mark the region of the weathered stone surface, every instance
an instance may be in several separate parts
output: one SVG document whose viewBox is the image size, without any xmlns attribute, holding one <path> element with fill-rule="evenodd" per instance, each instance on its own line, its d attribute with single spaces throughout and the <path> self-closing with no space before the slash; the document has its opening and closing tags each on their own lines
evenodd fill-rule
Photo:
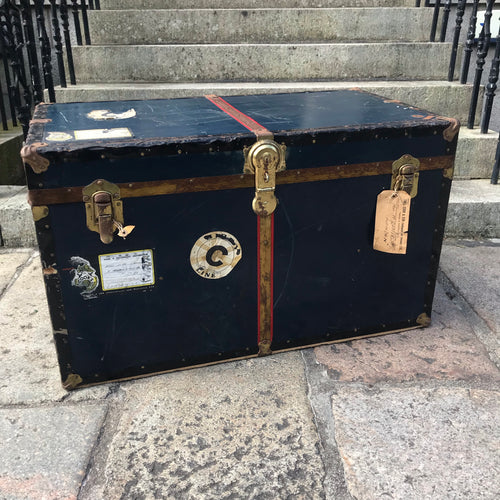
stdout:
<svg viewBox="0 0 500 500">
<path fill-rule="evenodd" d="M 114 415 L 116 421 L 108 426 L 93 468 L 79 498 L 91 500 L 110 498 L 149 498 L 216 499 L 243 498 L 254 499 L 299 498 L 324 499 L 322 484 L 324 472 L 318 450 L 318 440 L 307 396 L 302 362 L 298 353 L 288 353 L 271 357 L 230 363 L 160 376 L 121 385 L 124 401 Z"/>
<path fill-rule="evenodd" d="M 101 0 L 101 9 L 141 9 L 181 9 L 204 8 L 212 9 L 217 8 L 241 8 L 245 9 L 254 8 L 268 8 L 270 3 L 266 0 L 171 0 L 167 2 L 164 0 Z M 271 4 L 275 7 L 295 8 L 308 7 L 344 7 L 346 4 L 346 0 L 276 0 Z M 350 0 L 349 7 L 392 7 L 402 6 L 415 7 L 414 0 Z"/>
<path fill-rule="evenodd" d="M 27 261 L 30 256 L 31 251 L 26 251 L 8 252 L 0 250 L 0 298 L 6 288 L 15 275 L 16 271 Z"/>
<path fill-rule="evenodd" d="M 479 179 L 477 180 L 458 180 L 453 182 L 447 214 L 445 233 L 447 237 L 464 238 L 500 238 L 500 228 L 500 190 L 487 179 Z"/>
<path fill-rule="evenodd" d="M 2 352 L 2 362 L 0 366 L 0 404 L 29 403 L 48 400 L 58 400 L 66 394 L 61 386 L 55 350 L 52 340 L 52 333 L 42 278 L 41 265 L 37 255 L 25 269 L 0 302 L 0 340 Z"/>
<path fill-rule="evenodd" d="M 358 500 L 371 500 L 376 498 L 421 499 L 497 499 L 500 488 L 500 414 L 499 410 L 500 398 L 499 393 L 480 390 L 457 388 L 405 388 L 375 387 L 371 388 L 355 385 L 340 386 L 332 399 L 333 414 L 335 419 L 335 435 L 343 461 L 346 479 L 351 494 Z"/>
<path fill-rule="evenodd" d="M 31 263 L 27 266 L 2 298 L 0 302 L 0 349 L 2 362 L 0 364 L 0 405 L 33 403 L 47 401 L 56 401 L 67 396 L 67 392 L 62 388 L 55 348 L 52 338 L 52 332 L 39 257 L 35 256 Z M 74 396 L 78 399 L 100 398 L 108 394 L 109 388 L 105 386 L 81 390 Z"/>
<path fill-rule="evenodd" d="M 22 147 L 23 137 L 21 127 L 16 127 L 8 131 L 0 130 L 0 165 L 2 166 L 0 170 L 0 186 L 7 185 L 24 185 L 25 181 L 24 170 L 20 155 L 20 151 Z"/>
<path fill-rule="evenodd" d="M 487 134 L 481 134 L 480 129 L 469 129 L 462 125 L 459 134 L 459 139 L 457 147 L 457 158 L 455 164 L 454 179 L 490 179 L 495 159 L 495 155 L 498 142 L 498 133 L 491 131 Z"/>
<path fill-rule="evenodd" d="M 403 382 L 427 379 L 450 380 L 469 380 L 500 381 L 500 372 L 490 359 L 484 346 L 474 334 L 460 310 L 448 299 L 440 285 L 438 285 L 434 304 L 431 327 L 401 333 L 393 334 L 315 348 L 316 359 L 326 367 L 330 376 L 335 380 L 348 381 L 362 381 L 368 383 L 387 381 Z"/>
<path fill-rule="evenodd" d="M 500 243 L 492 243 L 480 244 L 467 241 L 444 245 L 442 250 L 441 267 L 443 271 L 480 317 L 484 319 L 492 331 L 496 333 L 500 333 Z M 496 215 L 500 220 L 500 211 Z"/>
<path fill-rule="evenodd" d="M 451 48 L 449 43 L 437 44 L 418 42 L 389 44 L 379 43 L 241 44 L 133 45 L 74 46 L 73 51 L 76 74 L 81 75 L 79 81 L 88 83 L 105 81 L 109 83 L 134 82 L 239 81 L 313 80 L 317 79 L 360 80 L 370 79 L 437 80 L 445 78 Z M 371 64 L 358 64 L 363 60 L 369 60 Z"/>
<path fill-rule="evenodd" d="M 34 247 L 36 244 L 36 238 L 32 213 L 27 201 L 27 187 L 5 186 L 0 192 L 0 227 L 2 240 L 2 244 L 6 247 Z"/>
<path fill-rule="evenodd" d="M 129 45 L 173 43 L 281 43 L 311 42 L 366 41 L 376 42 L 389 40 L 415 42 L 427 42 L 433 13 L 430 9 L 412 8 L 379 8 L 376 16 L 367 8 L 310 8 L 292 9 L 284 8 L 252 9 L 248 7 L 244 10 L 234 8 L 212 9 L 114 10 L 89 10 L 90 38 L 95 45 L 116 44 L 125 44 Z M 362 31 L 356 28 L 363 25 Z"/>
<path fill-rule="evenodd" d="M 4 500 L 76 500 L 78 491 L 86 469 L 90 454 L 98 435 L 106 410 L 105 405 L 60 406 L 49 408 L 0 409 L 0 497 Z"/>
</svg>

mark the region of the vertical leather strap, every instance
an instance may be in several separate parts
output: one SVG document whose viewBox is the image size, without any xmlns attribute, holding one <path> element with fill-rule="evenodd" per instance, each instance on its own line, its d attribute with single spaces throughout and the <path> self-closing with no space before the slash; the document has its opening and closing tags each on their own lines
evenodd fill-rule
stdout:
<svg viewBox="0 0 500 500">
<path fill-rule="evenodd" d="M 274 214 L 267 216 L 258 216 L 258 247 L 257 251 L 258 255 L 258 336 L 259 356 L 270 354 L 273 332 L 273 278 L 274 256 Z"/>
<path fill-rule="evenodd" d="M 257 278 L 258 296 L 258 338 L 259 356 L 271 354 L 271 346 L 273 334 L 273 299 L 274 233 L 274 213 L 266 216 L 257 216 L 258 225 L 257 252 L 257 260 L 258 274 Z M 204 95 L 207 99 L 246 128 L 255 134 L 257 140 L 274 139 L 273 133 L 248 116 L 235 108 L 222 98 L 215 95 Z"/>
</svg>

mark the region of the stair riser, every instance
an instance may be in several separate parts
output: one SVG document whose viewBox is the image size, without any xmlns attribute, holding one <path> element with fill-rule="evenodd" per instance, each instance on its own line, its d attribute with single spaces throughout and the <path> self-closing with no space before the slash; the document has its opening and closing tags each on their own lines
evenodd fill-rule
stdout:
<svg viewBox="0 0 500 500">
<path fill-rule="evenodd" d="M 5 247 L 9 248 L 32 247 L 36 247 L 36 233 L 31 209 L 27 202 L 27 189 L 20 186 L 0 186 L 0 220 L 1 248 Z"/>
<path fill-rule="evenodd" d="M 500 238 L 500 198 L 498 186 L 491 185 L 487 180 L 479 180 L 467 181 L 453 180 L 451 194 L 447 214 L 445 233 L 446 237 L 461 238 Z"/>
<path fill-rule="evenodd" d="M 21 185 L 25 183 L 25 179 L 23 165 L 19 153 L 21 149 L 23 141 L 22 131 L 19 126 L 7 132 L 4 131 L 0 132 L 0 185 Z"/>
<path fill-rule="evenodd" d="M 460 131 L 454 175 L 454 179 L 488 179 L 491 177 L 493 164 L 498 143 L 498 133 L 489 132 L 488 134 L 481 134 L 479 128 L 468 130 L 464 124 Z"/>
<path fill-rule="evenodd" d="M 74 47 L 75 70 L 80 82 L 178 82 L 201 81 L 229 81 L 332 80 L 366 80 L 371 79 L 392 80 L 437 80 L 446 78 L 450 49 L 449 44 L 423 44 L 314 44 L 292 45 L 243 45 L 89 46 Z"/>
<path fill-rule="evenodd" d="M 268 8 L 270 5 L 268 0 L 100 0 L 101 9 L 135 9 L 139 10 L 150 9 L 198 9 L 202 8 L 217 9 L 228 9 L 241 8 L 245 9 L 260 8 Z M 415 0 L 351 0 L 347 3 L 346 0 L 276 0 L 272 2 L 272 7 L 279 8 L 313 8 L 317 7 L 334 8 L 343 7 L 348 3 L 350 7 L 399 7 L 403 6 L 410 7 L 415 7 Z"/>
<path fill-rule="evenodd" d="M 470 203 L 450 203 L 447 213 L 447 220 L 445 230 L 445 237 L 453 238 L 477 239 L 482 238 L 500 238 L 500 219 L 498 215 L 500 211 L 500 201 L 488 203 L 477 201 L 481 199 L 479 197 L 478 200 Z"/>
<path fill-rule="evenodd" d="M 89 11 L 89 17 L 92 43 L 96 45 L 113 44 L 128 44 L 132 45 L 172 43 L 283 43 L 290 42 L 387 41 L 418 41 L 425 42 L 429 40 L 432 17 L 432 9 L 385 8 L 371 9 L 303 9 L 211 10 Z"/>
<path fill-rule="evenodd" d="M 415 106 L 441 115 L 457 118 L 463 123 L 467 120 L 471 91 L 471 86 L 443 83 L 407 82 L 398 82 L 394 84 L 382 82 L 305 82 L 258 84 L 244 83 L 226 84 L 196 84 L 184 85 L 180 84 L 164 85 L 121 85 L 70 86 L 66 88 L 56 88 L 56 102 L 83 102 L 151 99 L 159 99 L 202 96 L 206 94 L 229 95 L 258 94 L 345 89 L 355 87 Z M 482 95 L 477 109 L 481 109 Z"/>
</svg>

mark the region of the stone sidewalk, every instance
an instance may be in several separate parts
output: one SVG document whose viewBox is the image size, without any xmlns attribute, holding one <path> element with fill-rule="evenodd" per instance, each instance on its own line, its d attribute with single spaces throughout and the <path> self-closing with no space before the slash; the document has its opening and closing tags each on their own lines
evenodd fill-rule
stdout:
<svg viewBox="0 0 500 500">
<path fill-rule="evenodd" d="M 500 240 L 480 242 L 454 241 L 445 243 L 431 327 L 425 329 L 168 374 L 129 382 L 115 383 L 68 393 L 61 388 L 37 252 L 27 249 L 0 252 L 0 499 L 68 500 L 169 499 L 406 499 L 497 499 L 500 488 L 500 354 L 499 339 L 500 309 Z"/>
</svg>

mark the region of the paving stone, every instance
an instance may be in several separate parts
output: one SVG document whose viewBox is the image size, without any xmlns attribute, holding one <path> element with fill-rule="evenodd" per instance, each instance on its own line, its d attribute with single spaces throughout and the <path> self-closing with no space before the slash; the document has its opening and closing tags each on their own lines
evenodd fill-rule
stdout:
<svg viewBox="0 0 500 500">
<path fill-rule="evenodd" d="M 369 500 L 387 498 L 411 500 L 440 499 L 469 500 L 473 499 L 496 500 L 500 489 L 500 411 L 500 394 L 491 391 L 454 388 L 360 387 L 356 384 L 342 385 L 331 399 L 335 424 L 335 437 L 343 460 L 345 475 L 350 493 L 358 500 Z"/>
<path fill-rule="evenodd" d="M 0 251 L 0 298 L 14 276 L 18 268 L 26 262 L 32 252 L 21 251 L 17 252 L 8 252 Z"/>
<path fill-rule="evenodd" d="M 0 364 L 0 405 L 15 404 L 23 404 L 52 401 L 57 401 L 67 396 L 67 392 L 62 388 L 50 321 L 39 258 L 36 256 L 0 300 L 0 350 L 2 362 Z M 80 390 L 76 399 L 98 399 L 106 396 L 110 390 L 108 386 Z M 11 273 L 15 265 L 11 262 Z"/>
<path fill-rule="evenodd" d="M 315 348 L 316 359 L 325 366 L 333 379 L 343 381 L 362 381 L 368 383 L 387 381 L 403 382 L 427 379 L 450 380 L 479 380 L 500 383 L 500 371 L 490 359 L 484 346 L 475 335 L 461 312 L 445 294 L 442 287 L 438 284 L 434 303 L 431 327 L 393 334 Z"/>
<path fill-rule="evenodd" d="M 0 499 L 5 500 L 75 500 L 89 460 L 90 454 L 98 435 L 106 410 L 105 405 L 63 406 L 48 408 L 0 409 Z"/>
<path fill-rule="evenodd" d="M 450 244 L 445 244 L 442 249 L 441 268 L 461 294 L 477 313 L 487 324 L 494 333 L 500 333 L 500 243 L 491 243 L 481 244 L 467 241 Z"/>
<path fill-rule="evenodd" d="M 109 425 L 101 440 L 100 452 L 79 498 L 83 500 L 130 498 L 221 499 L 286 499 L 325 499 L 322 484 L 324 473 L 318 449 L 318 439 L 307 397 L 303 366 L 299 353 L 286 353 L 267 358 L 234 362 L 160 376 L 121 385 L 123 392 L 122 413 L 116 416 L 115 425 Z"/>
</svg>

